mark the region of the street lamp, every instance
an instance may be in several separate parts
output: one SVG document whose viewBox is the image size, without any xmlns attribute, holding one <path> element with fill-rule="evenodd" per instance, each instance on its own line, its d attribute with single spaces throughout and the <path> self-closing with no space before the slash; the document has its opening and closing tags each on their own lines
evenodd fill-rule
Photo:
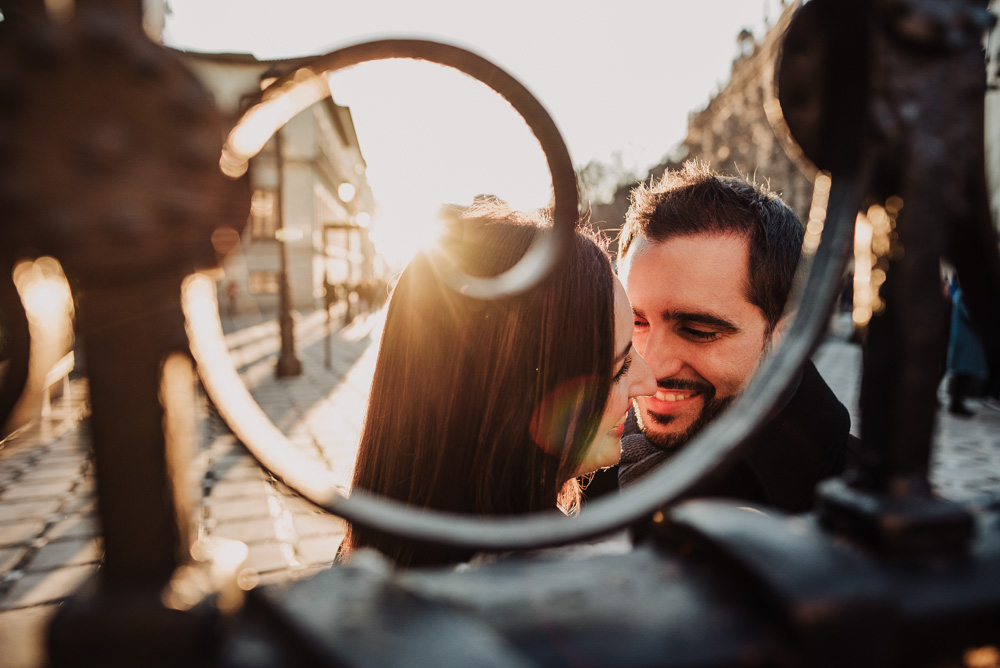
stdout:
<svg viewBox="0 0 1000 668">
<path fill-rule="evenodd" d="M 279 298 L 279 313 L 280 353 L 275 368 L 275 374 L 277 378 L 297 376 L 302 373 L 302 364 L 295 351 L 294 320 L 291 313 L 291 304 L 288 271 L 288 253 L 287 244 L 291 239 L 284 225 L 283 204 L 283 150 L 281 129 L 277 129 L 274 136 L 276 156 L 277 184 L 275 201 L 278 229 L 275 235 L 280 247 Z"/>
</svg>

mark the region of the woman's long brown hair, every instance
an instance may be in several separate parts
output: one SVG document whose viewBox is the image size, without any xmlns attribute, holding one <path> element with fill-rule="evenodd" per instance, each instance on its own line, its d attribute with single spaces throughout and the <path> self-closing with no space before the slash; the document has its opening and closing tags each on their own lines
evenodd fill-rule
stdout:
<svg viewBox="0 0 1000 668">
<path fill-rule="evenodd" d="M 428 256 L 418 256 L 403 272 L 390 299 L 356 463 L 353 488 L 425 508 L 478 515 L 506 515 L 561 508 L 571 513 L 579 503 L 580 488 L 573 476 L 599 424 L 612 384 L 614 348 L 614 297 L 612 269 L 604 248 L 588 233 L 578 232 L 566 257 L 544 283 L 518 296 L 490 301 L 464 297 L 443 284 Z M 488 202 L 466 212 L 453 226 L 444 247 L 465 272 L 480 276 L 498 275 L 519 260 L 540 232 L 545 217 L 515 212 Z M 341 549 L 341 556 L 359 547 L 374 547 L 401 566 L 438 565 L 464 561 L 472 555 L 469 551 L 423 545 L 351 527 Z"/>
</svg>

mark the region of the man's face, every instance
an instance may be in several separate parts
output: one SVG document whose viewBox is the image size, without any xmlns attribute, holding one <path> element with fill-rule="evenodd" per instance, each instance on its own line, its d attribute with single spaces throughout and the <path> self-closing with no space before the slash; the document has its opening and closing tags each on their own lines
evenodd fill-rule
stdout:
<svg viewBox="0 0 1000 668">
<path fill-rule="evenodd" d="M 767 323 L 761 310 L 746 297 L 749 253 L 745 238 L 712 234 L 697 234 L 653 242 L 637 236 L 618 268 L 636 318 L 632 343 L 652 369 L 658 385 L 656 396 L 637 398 L 639 424 L 645 437 L 665 450 L 684 444 L 723 410 L 748 383 L 769 346 Z"/>
</svg>

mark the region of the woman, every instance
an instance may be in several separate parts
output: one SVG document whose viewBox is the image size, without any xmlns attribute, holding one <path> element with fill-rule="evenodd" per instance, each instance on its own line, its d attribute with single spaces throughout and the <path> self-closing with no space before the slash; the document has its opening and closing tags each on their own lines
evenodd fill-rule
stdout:
<svg viewBox="0 0 1000 668">
<path fill-rule="evenodd" d="M 357 460 L 353 487 L 423 508 L 479 515 L 510 515 L 561 508 L 565 513 L 575 513 L 581 496 L 577 477 L 618 462 L 623 421 L 633 396 L 653 394 L 656 385 L 649 367 L 631 348 L 633 315 L 623 288 L 613 273 L 606 252 L 592 237 L 577 231 L 567 257 L 542 284 L 518 296 L 489 301 L 466 297 L 445 286 L 428 257 L 419 255 L 401 275 L 390 300 Z M 465 212 L 454 224 L 442 246 L 464 272 L 478 276 L 499 275 L 523 256 L 546 222 L 542 216 L 520 213 L 486 201 Z M 402 566 L 439 565 L 465 561 L 473 555 L 470 551 L 426 546 L 373 534 L 351 527 L 341 549 L 341 556 L 358 547 L 373 546 Z"/>
</svg>

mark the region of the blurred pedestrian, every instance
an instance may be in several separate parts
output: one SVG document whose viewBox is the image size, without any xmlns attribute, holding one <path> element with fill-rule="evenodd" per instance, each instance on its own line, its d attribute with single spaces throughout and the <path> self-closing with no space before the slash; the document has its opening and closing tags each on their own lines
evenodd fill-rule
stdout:
<svg viewBox="0 0 1000 668">
<path fill-rule="evenodd" d="M 338 287 L 329 280 L 328 276 L 324 274 L 323 281 L 323 291 L 324 305 L 327 312 L 338 302 L 339 298 L 338 291 Z"/>
<path fill-rule="evenodd" d="M 952 286 L 950 278 L 946 276 L 942 278 L 940 291 L 938 297 L 942 302 L 944 313 L 942 320 L 942 341 L 940 351 L 940 357 L 938 358 L 937 383 L 936 387 L 940 387 L 942 383 L 946 380 L 948 372 L 948 353 L 950 349 L 950 339 L 952 312 L 953 311 L 952 300 Z M 941 403 L 938 399 L 938 407 Z"/>
<path fill-rule="evenodd" d="M 966 305 L 962 289 L 956 275 L 952 280 L 952 306 L 951 323 L 947 362 L 949 377 L 948 384 L 949 400 L 949 413 L 958 416 L 967 417 L 974 414 L 965 403 L 966 398 L 977 391 L 977 387 L 983 383 L 988 375 L 989 371 L 980 337 Z"/>
</svg>

